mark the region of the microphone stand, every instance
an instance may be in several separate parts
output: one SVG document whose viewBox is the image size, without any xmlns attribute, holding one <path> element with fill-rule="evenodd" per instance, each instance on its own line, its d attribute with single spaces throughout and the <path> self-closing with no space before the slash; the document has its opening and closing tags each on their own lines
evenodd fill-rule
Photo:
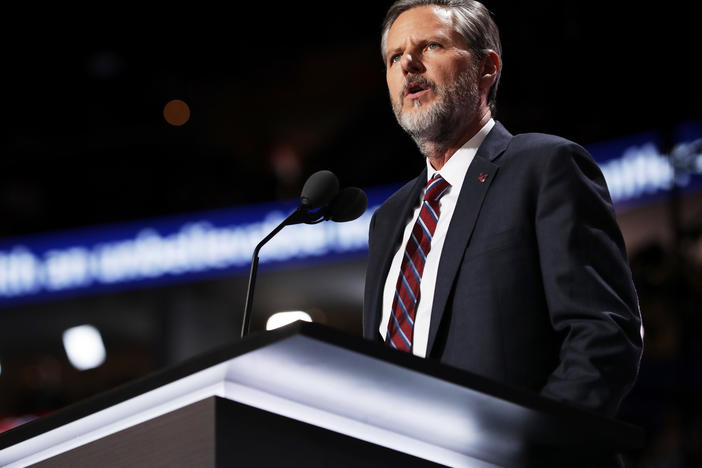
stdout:
<svg viewBox="0 0 702 468">
<path fill-rule="evenodd" d="M 246 299 L 241 334 L 242 340 L 249 331 L 251 312 L 253 301 L 253 296 L 259 259 L 258 253 L 263 246 L 287 225 L 305 222 L 309 214 L 305 205 L 300 205 L 297 209 L 284 220 L 255 247 L 252 257 L 250 273 L 248 282 Z"/>
<path fill-rule="evenodd" d="M 339 185 L 336 176 L 329 171 L 319 171 L 306 180 L 300 197 L 301 203 L 296 210 L 284 220 L 255 247 L 252 257 L 241 331 L 242 340 L 250 329 L 250 322 L 260 249 L 271 239 L 287 225 L 304 223 L 309 224 L 315 224 L 328 220 L 343 222 L 358 218 L 367 207 L 367 198 L 361 189 L 349 187 L 339 192 Z M 351 211 L 347 205 L 351 206 Z"/>
</svg>

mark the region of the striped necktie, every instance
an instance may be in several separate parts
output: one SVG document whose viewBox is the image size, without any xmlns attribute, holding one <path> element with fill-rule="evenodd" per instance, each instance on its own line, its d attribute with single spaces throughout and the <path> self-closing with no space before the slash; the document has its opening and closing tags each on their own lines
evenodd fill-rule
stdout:
<svg viewBox="0 0 702 468">
<path fill-rule="evenodd" d="M 440 214 L 439 200 L 446 192 L 451 185 L 436 173 L 428 183 L 418 218 L 413 228 L 405 249 L 395 290 L 390 319 L 388 323 L 386 342 L 394 348 L 409 352 L 412 350 L 414 324 L 416 311 L 420 298 L 420 284 L 427 256 L 431 247 L 431 241 L 435 231 Z"/>
</svg>

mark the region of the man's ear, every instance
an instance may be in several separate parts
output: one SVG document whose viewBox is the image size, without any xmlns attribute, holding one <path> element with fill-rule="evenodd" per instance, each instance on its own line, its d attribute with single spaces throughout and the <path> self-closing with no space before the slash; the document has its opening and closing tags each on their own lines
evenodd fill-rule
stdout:
<svg viewBox="0 0 702 468">
<path fill-rule="evenodd" d="M 491 86 L 497 79 L 501 65 L 501 61 L 499 55 L 494 51 L 488 50 L 485 57 L 482 60 L 480 72 L 480 89 L 483 90 L 487 93 Z"/>
</svg>

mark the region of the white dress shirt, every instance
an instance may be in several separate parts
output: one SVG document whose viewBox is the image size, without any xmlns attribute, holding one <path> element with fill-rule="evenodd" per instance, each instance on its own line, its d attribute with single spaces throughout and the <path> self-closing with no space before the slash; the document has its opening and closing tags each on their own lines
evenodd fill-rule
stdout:
<svg viewBox="0 0 702 468">
<path fill-rule="evenodd" d="M 413 354 L 422 357 L 426 356 L 433 298 L 441 253 L 448 229 L 467 170 L 481 144 L 494 125 L 494 120 L 490 119 L 474 136 L 452 155 L 439 171 L 435 170 L 427 158 L 427 182 L 438 172 L 451 186 L 440 200 L 440 217 L 431 244 L 431 248 L 426 260 L 420 286 L 420 297 L 416 312 L 413 335 Z M 391 316 L 393 299 L 405 248 L 420 212 L 424 191 L 422 190 L 415 209 L 405 228 L 402 242 L 392 261 L 384 287 L 382 316 L 379 331 L 384 340 L 387 336 L 387 327 Z"/>
</svg>

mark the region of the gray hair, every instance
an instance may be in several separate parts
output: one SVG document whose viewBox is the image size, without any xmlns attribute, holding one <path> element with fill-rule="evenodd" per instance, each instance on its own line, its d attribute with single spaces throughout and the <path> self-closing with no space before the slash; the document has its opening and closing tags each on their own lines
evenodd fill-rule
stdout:
<svg viewBox="0 0 702 468">
<path fill-rule="evenodd" d="M 502 49 L 498 29 L 489 11 L 483 4 L 473 0 L 397 0 L 389 9 L 383 22 L 381 41 L 381 52 L 385 66 L 388 34 L 392 25 L 402 13 L 416 7 L 434 5 L 449 9 L 452 13 L 455 29 L 464 39 L 474 56 L 477 62 L 486 57 L 488 51 L 494 51 L 502 60 Z M 497 76 L 488 93 L 487 102 L 493 115 L 496 113 L 496 94 L 501 75 L 502 65 L 496 74 Z"/>
</svg>

